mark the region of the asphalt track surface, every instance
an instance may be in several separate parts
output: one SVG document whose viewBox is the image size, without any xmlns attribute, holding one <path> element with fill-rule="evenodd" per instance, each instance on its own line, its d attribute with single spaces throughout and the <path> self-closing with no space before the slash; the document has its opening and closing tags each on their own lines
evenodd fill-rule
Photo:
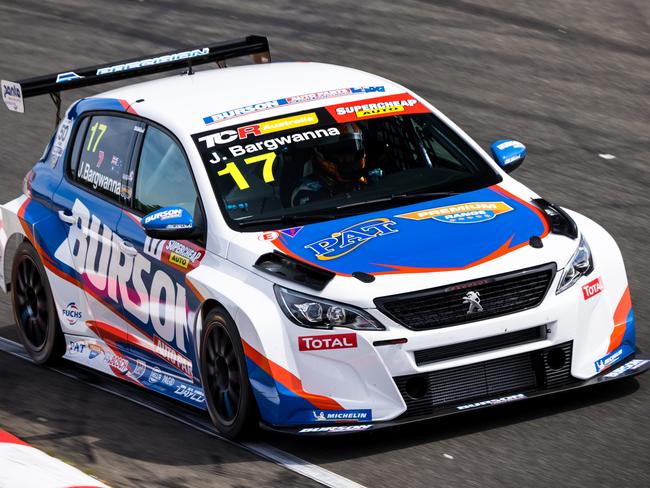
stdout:
<svg viewBox="0 0 650 488">
<path fill-rule="evenodd" d="M 528 146 L 529 158 L 514 175 L 546 198 L 594 218 L 616 237 L 626 261 L 636 318 L 638 345 L 650 351 L 650 280 L 648 219 L 650 175 L 650 3 L 645 0 L 592 1 L 588 0 L 518 1 L 494 0 L 488 3 L 464 0 L 376 2 L 312 1 L 239 2 L 215 0 L 200 2 L 162 1 L 0 0 L 0 77 L 16 79 L 157 52 L 182 46 L 252 34 L 269 35 L 274 60 L 310 60 L 349 65 L 395 79 L 426 97 L 486 148 L 493 139 L 516 138 Z M 336 439 L 305 439 L 261 434 L 265 442 L 366 486 L 452 487 L 531 486 L 650 487 L 650 373 L 633 380 L 401 428 Z M 215 438 L 125 400 L 0 352 L 0 425 L 42 449 L 100 477 L 114 486 L 313 486 L 317 483 Z M 0 201 L 8 201 L 19 194 L 22 177 L 41 153 L 53 127 L 53 110 L 47 96 L 28 100 L 24 117 L 0 109 Z M 10 306 L 4 298 L 0 310 L 0 335 L 15 339 Z M 64 103 L 99 90 L 95 88 L 64 95 Z"/>
</svg>

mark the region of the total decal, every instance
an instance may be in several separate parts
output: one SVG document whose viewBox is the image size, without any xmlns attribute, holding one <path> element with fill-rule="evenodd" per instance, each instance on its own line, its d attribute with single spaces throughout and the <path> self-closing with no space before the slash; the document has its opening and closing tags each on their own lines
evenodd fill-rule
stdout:
<svg viewBox="0 0 650 488">
<path fill-rule="evenodd" d="M 257 103 L 225 111 L 210 115 L 203 118 L 204 124 L 209 125 L 221 121 L 257 112 L 284 106 L 333 98 L 368 93 L 378 93 L 385 92 L 385 86 L 370 86 L 372 87 L 341 88 L 330 90 L 309 93 Z"/>
<path fill-rule="evenodd" d="M 582 287 L 583 297 L 585 301 L 600 293 L 604 290 L 603 282 L 601 277 L 599 277 L 594 280 L 588 283 Z"/>
<path fill-rule="evenodd" d="M 299 351 L 311 351 L 337 349 L 352 348 L 357 348 L 357 335 L 354 333 L 344 333 L 342 334 L 333 334 L 314 336 L 303 336 L 298 338 Z"/>
<path fill-rule="evenodd" d="M 107 226 L 80 201 L 76 200 L 72 208 L 72 214 L 77 222 L 68 227 L 68 239 L 64 240 L 55 253 L 55 257 L 68 266 L 76 270 L 82 277 L 86 290 L 105 304 L 123 308 L 135 326 L 154 331 L 151 351 L 191 378 L 192 374 L 192 362 L 182 353 L 187 353 L 186 340 L 188 336 L 186 290 L 178 280 L 172 278 L 164 269 L 152 269 L 152 261 L 139 252 L 133 255 L 122 252 L 122 239 Z M 148 239 L 143 251 L 159 261 L 162 253 L 162 241 Z"/>
<path fill-rule="evenodd" d="M 430 113 L 429 109 L 411 95 L 405 93 L 368 99 L 362 101 L 350 102 L 326 107 L 331 116 L 338 122 L 350 122 L 394 115 L 405 115 L 425 113 Z"/>
<path fill-rule="evenodd" d="M 459 224 L 468 224 L 484 222 L 494 219 L 497 216 L 512 211 L 512 207 L 504 202 L 472 202 L 456 205 L 446 206 L 420 210 L 399 215 L 397 217 L 418 221 L 432 219 L 441 222 Z"/>
<path fill-rule="evenodd" d="M 360 246 L 373 239 L 397 233 L 399 229 L 396 229 L 397 223 L 387 218 L 375 218 L 351 226 L 339 231 L 332 233 L 331 236 L 306 245 L 304 247 L 313 251 L 317 260 L 329 260 L 339 258 L 353 251 Z"/>
<path fill-rule="evenodd" d="M 348 422 L 352 421 L 361 422 L 368 422 L 372 421 L 372 410 L 368 409 L 359 409 L 355 410 L 332 410 L 322 411 L 324 410 L 313 411 L 312 414 L 316 422 Z"/>
</svg>

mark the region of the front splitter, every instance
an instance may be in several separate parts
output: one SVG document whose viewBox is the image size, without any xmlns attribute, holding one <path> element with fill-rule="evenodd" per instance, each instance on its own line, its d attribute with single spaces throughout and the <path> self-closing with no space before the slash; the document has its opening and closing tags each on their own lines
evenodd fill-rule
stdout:
<svg viewBox="0 0 650 488">
<path fill-rule="evenodd" d="M 475 399 L 471 402 L 436 409 L 433 413 L 416 417 L 398 418 L 388 421 L 381 421 L 374 423 L 329 423 L 279 427 L 260 423 L 260 427 L 266 430 L 288 434 L 305 436 L 332 435 L 342 435 L 399 426 L 481 409 L 493 407 L 510 403 L 592 386 L 631 377 L 644 373 L 650 369 L 650 355 L 638 352 L 590 379 L 575 382 L 558 387 L 546 389 L 538 389 L 530 391 L 515 392 L 496 398 L 481 398 Z"/>
</svg>

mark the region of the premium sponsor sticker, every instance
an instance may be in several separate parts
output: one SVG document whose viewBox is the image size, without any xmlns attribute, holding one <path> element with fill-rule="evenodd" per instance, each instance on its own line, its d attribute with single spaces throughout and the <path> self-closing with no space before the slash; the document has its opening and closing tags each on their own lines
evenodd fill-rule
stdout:
<svg viewBox="0 0 650 488">
<path fill-rule="evenodd" d="M 353 348 L 357 348 L 357 337 L 355 333 L 345 333 L 341 334 L 334 334 L 314 336 L 303 336 L 298 338 L 299 351 L 327 350 L 332 349 Z"/>
<path fill-rule="evenodd" d="M 504 202 L 468 202 L 454 205 L 425 209 L 398 215 L 397 217 L 413 220 L 423 220 L 432 219 L 441 222 L 449 223 L 468 224 L 488 221 L 493 219 L 498 215 L 512 211 L 514 209 Z"/>
<path fill-rule="evenodd" d="M 340 104 L 327 107 L 328 112 L 332 115 L 337 122 L 349 122 L 357 120 L 394 115 L 402 115 L 422 113 L 428 113 L 429 111 L 426 107 L 411 95 L 406 93 Z"/>
</svg>

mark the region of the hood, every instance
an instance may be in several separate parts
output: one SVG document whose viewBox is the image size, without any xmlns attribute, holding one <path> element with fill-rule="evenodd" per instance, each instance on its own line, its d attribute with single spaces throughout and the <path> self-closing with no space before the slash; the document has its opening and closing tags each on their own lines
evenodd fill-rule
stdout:
<svg viewBox="0 0 650 488">
<path fill-rule="evenodd" d="M 282 230 L 268 236 L 273 246 L 280 251 L 340 275 L 349 275 L 358 272 L 374 275 L 397 273 L 449 271 L 465 269 L 489 261 L 528 244 L 532 236 L 546 237 L 549 229 L 546 219 L 539 209 L 497 186 L 435 200 L 328 221 Z"/>
<path fill-rule="evenodd" d="M 240 233 L 232 240 L 228 253 L 228 259 L 250 270 L 261 255 L 275 251 L 279 251 L 296 259 L 343 277 L 358 273 L 373 275 L 398 275 L 414 273 L 434 273 L 463 270 L 494 260 L 528 244 L 532 236 L 543 238 L 550 232 L 544 213 L 531 204 L 497 185 L 463 194 L 302 226 L 260 233 Z M 549 249 L 539 254 L 540 259 L 549 258 Z"/>
</svg>

